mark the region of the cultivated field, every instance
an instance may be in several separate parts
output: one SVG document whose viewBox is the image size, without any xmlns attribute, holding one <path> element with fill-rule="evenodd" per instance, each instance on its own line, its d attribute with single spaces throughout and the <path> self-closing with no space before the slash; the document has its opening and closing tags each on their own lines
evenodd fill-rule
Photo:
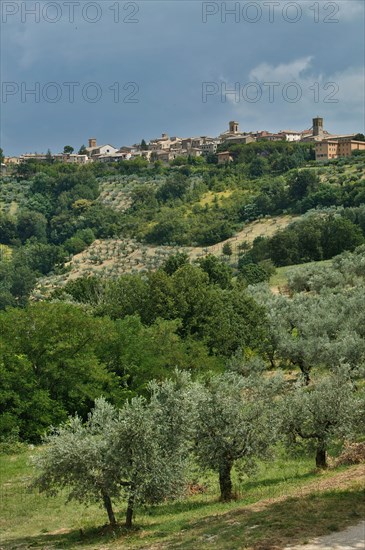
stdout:
<svg viewBox="0 0 365 550">
<path fill-rule="evenodd" d="M 43 278 L 35 292 L 35 296 L 42 295 L 55 287 L 63 286 L 68 281 L 83 276 L 98 275 L 102 276 L 115 277 L 128 273 L 144 272 L 157 269 L 170 255 L 179 252 L 186 252 L 193 261 L 210 254 L 218 256 L 223 256 L 223 246 L 230 242 L 233 254 L 230 261 L 236 262 L 239 250 L 239 245 L 245 242 L 249 245 L 253 244 L 254 239 L 260 236 L 268 237 L 291 223 L 296 218 L 287 215 L 274 218 L 267 218 L 247 224 L 241 231 L 231 238 L 211 246 L 205 247 L 155 246 L 146 245 L 131 239 L 115 239 L 97 240 L 84 251 L 74 256 L 71 261 L 67 264 L 68 270 L 65 274 Z"/>
</svg>

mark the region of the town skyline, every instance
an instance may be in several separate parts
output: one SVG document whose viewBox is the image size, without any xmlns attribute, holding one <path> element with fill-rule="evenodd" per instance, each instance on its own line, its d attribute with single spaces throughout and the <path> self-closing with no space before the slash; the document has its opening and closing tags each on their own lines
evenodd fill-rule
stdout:
<svg viewBox="0 0 365 550">
<path fill-rule="evenodd" d="M 355 150 L 360 151 L 365 150 L 365 135 L 357 132 L 333 134 L 325 128 L 324 118 L 317 116 L 312 119 L 312 124 L 309 129 L 301 130 L 286 129 L 273 133 L 266 130 L 252 132 L 247 132 L 240 129 L 238 121 L 231 120 L 225 130 L 216 136 L 205 135 L 185 137 L 173 136 L 163 132 L 161 136 L 146 141 L 144 137 L 136 143 L 116 147 L 109 142 L 100 144 L 96 137 L 88 138 L 88 145 L 83 144 L 78 151 L 71 144 L 64 145 L 62 152 L 54 153 L 48 148 L 47 153 L 27 152 L 17 156 L 5 157 L 5 165 L 18 164 L 30 160 L 47 161 L 57 161 L 76 164 L 86 164 L 90 162 L 112 162 L 133 160 L 137 158 L 141 158 L 151 163 L 157 161 L 167 164 L 179 158 L 194 158 L 201 157 L 208 158 L 215 154 L 218 165 L 233 161 L 229 148 L 230 145 L 238 144 L 245 145 L 263 141 L 273 142 L 284 141 L 294 143 L 314 143 L 315 160 L 320 161 L 328 160 L 344 156 L 351 156 Z"/>
<path fill-rule="evenodd" d="M 107 144 L 111 145 L 117 149 L 139 145 L 144 139 L 147 144 L 155 140 L 158 140 L 160 136 L 166 135 L 170 137 L 176 137 L 180 139 L 186 139 L 204 136 L 212 139 L 216 139 L 223 135 L 227 127 L 227 118 L 225 124 L 226 128 L 221 128 L 215 133 L 201 132 L 192 133 L 184 136 L 176 132 L 162 131 L 158 132 L 152 137 L 141 135 L 138 139 L 122 143 L 110 138 L 103 139 L 103 135 L 90 134 L 97 140 L 98 144 Z M 42 148 L 32 149 L 31 146 L 26 150 L 9 151 L 4 149 L 4 153 L 6 157 L 18 157 L 25 154 L 46 154 L 49 149 L 54 154 L 60 154 L 66 145 L 71 145 L 76 153 L 83 145 L 87 147 L 87 141 L 91 138 L 85 138 L 78 144 L 72 139 L 68 139 L 67 144 L 66 142 L 53 145 L 46 142 Z M 278 135 L 289 130 L 298 133 L 304 133 L 312 129 L 312 123 L 307 121 L 307 125 L 304 124 L 302 128 L 292 126 L 279 129 L 272 127 L 252 129 L 244 128 L 241 121 L 238 121 L 239 127 L 239 132 L 245 134 L 257 134 L 266 132 L 272 135 Z M 364 128 L 354 128 L 347 125 L 342 126 L 339 124 L 332 125 L 336 128 L 334 131 L 330 120 L 329 128 L 324 128 L 328 133 L 336 135 L 343 134 L 353 135 L 364 132 Z"/>
</svg>

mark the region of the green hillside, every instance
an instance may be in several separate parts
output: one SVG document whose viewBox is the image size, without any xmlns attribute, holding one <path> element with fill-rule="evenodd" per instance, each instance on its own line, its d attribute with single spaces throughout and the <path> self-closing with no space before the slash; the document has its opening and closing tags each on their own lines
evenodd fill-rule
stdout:
<svg viewBox="0 0 365 550">
<path fill-rule="evenodd" d="M 151 548 L 278 549 L 356 523 L 364 511 L 360 480 L 363 474 L 365 425 L 365 199 L 365 155 L 315 165 L 312 145 L 279 142 L 232 146 L 233 163 L 218 166 L 217 159 L 177 159 L 168 165 L 140 160 L 78 166 L 56 163 L 27 162 L 0 181 L 0 417 L 1 549 L 52 548 Z"/>
</svg>

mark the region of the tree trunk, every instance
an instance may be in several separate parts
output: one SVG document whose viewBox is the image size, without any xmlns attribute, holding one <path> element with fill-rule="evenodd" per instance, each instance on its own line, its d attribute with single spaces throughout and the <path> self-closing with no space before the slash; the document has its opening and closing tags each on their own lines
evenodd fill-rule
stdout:
<svg viewBox="0 0 365 550">
<path fill-rule="evenodd" d="M 126 515 L 125 527 L 129 530 L 132 526 L 133 515 L 134 509 L 134 496 L 132 495 L 130 495 L 128 501 Z"/>
<path fill-rule="evenodd" d="M 272 369 L 276 369 L 275 356 L 275 351 L 273 352 L 268 354 L 268 358 L 269 358 L 270 365 Z"/>
<path fill-rule="evenodd" d="M 103 495 L 103 498 L 104 506 L 107 512 L 109 520 L 109 522 L 112 527 L 116 527 L 117 525 L 116 519 L 114 513 L 111 500 L 109 496 L 110 495 Z"/>
<path fill-rule="evenodd" d="M 300 361 L 298 363 L 300 370 L 301 370 L 305 385 L 308 386 L 310 383 L 310 367 L 304 365 L 304 362 Z"/>
<path fill-rule="evenodd" d="M 233 499 L 232 491 L 232 484 L 231 475 L 232 463 L 228 460 L 220 467 L 219 474 L 219 479 L 221 498 L 222 501 L 228 501 Z"/>
<path fill-rule="evenodd" d="M 323 445 L 319 445 L 317 448 L 316 455 L 316 467 L 319 468 L 323 469 L 327 468 L 327 463 L 326 450 Z"/>
<path fill-rule="evenodd" d="M 306 369 L 303 373 L 305 384 L 307 386 L 309 385 L 311 380 L 310 379 L 310 375 L 309 368 L 307 371 Z"/>
</svg>

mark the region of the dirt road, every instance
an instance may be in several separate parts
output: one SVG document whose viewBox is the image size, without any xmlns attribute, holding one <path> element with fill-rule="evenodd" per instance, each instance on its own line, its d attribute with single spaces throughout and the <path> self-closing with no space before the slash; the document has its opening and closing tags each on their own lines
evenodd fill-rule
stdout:
<svg viewBox="0 0 365 550">
<path fill-rule="evenodd" d="M 316 538 L 305 545 L 289 547 L 286 547 L 286 550 L 365 550 L 365 521 L 362 521 L 361 523 L 348 528 L 344 531 L 339 532 L 326 536 Z"/>
</svg>

